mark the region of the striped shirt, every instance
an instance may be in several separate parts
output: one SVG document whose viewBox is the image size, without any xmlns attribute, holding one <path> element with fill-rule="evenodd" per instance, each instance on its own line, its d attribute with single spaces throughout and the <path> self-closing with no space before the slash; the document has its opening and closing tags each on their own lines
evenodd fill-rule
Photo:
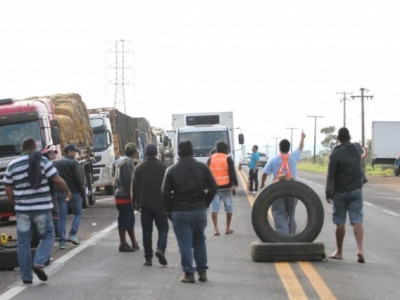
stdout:
<svg viewBox="0 0 400 300">
<path fill-rule="evenodd" d="M 3 183 L 8 186 L 13 186 L 15 201 L 15 211 L 24 211 L 47 210 L 53 208 L 52 200 L 50 192 L 50 188 L 48 180 L 52 177 L 58 174 L 57 170 L 54 166 L 53 163 L 46 158 L 42 156 L 40 161 L 41 171 L 41 183 L 39 189 L 33 189 L 29 182 L 28 174 L 29 162 L 29 154 L 23 154 L 11 162 L 10 161 L 4 176 Z"/>
</svg>

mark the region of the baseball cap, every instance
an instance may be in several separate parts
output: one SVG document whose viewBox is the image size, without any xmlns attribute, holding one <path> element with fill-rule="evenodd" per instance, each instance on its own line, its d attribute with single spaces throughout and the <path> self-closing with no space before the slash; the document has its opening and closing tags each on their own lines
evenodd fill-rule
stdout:
<svg viewBox="0 0 400 300">
<path fill-rule="evenodd" d="M 66 152 L 71 151 L 79 152 L 79 151 L 74 145 L 70 144 L 68 144 L 64 149 L 64 153 L 68 153 Z"/>
<path fill-rule="evenodd" d="M 157 146 L 154 144 L 147 144 L 145 151 L 145 154 L 148 156 L 152 156 L 157 155 L 158 151 Z"/>
</svg>

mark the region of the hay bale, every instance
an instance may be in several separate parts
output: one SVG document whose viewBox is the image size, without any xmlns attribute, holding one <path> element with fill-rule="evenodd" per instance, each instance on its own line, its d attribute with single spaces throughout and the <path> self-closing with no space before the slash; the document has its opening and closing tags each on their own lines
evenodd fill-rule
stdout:
<svg viewBox="0 0 400 300">
<path fill-rule="evenodd" d="M 76 93 L 69 93 L 67 94 L 57 94 L 40 97 L 32 97 L 27 99 L 44 98 L 49 98 L 53 103 L 55 111 L 55 117 L 59 123 L 61 143 L 61 150 L 69 143 L 72 143 L 80 148 L 91 147 L 93 143 L 93 131 L 90 125 L 90 121 L 87 108 L 80 95 Z"/>
</svg>

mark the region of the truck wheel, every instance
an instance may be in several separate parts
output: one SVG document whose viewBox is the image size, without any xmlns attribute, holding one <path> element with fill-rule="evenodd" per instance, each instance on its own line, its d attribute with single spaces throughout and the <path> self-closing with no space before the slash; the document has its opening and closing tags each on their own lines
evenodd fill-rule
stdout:
<svg viewBox="0 0 400 300">
<path fill-rule="evenodd" d="M 96 201 L 95 190 L 93 177 L 91 173 L 89 173 L 88 188 L 88 199 L 89 205 L 94 205 Z"/>
<path fill-rule="evenodd" d="M 309 187 L 302 182 L 291 180 L 282 180 L 268 186 L 259 193 L 256 198 L 252 210 L 252 223 L 256 234 L 262 242 L 283 243 L 288 243 L 311 242 L 315 240 L 322 228 L 324 217 L 324 213 L 322 204 L 317 194 Z M 291 197 L 296 198 L 304 204 L 307 214 L 304 226 L 293 234 L 287 235 L 283 235 L 277 232 L 269 220 L 268 212 L 275 200 L 282 197 Z M 297 207 L 300 207 L 298 202 Z"/>
<path fill-rule="evenodd" d="M 257 241 L 251 244 L 251 254 L 253 261 L 260 262 L 279 262 L 286 261 L 284 262 L 303 261 L 320 261 L 326 258 L 325 250 L 323 243 L 265 243 Z"/>
<path fill-rule="evenodd" d="M 17 267 L 19 266 L 18 261 L 17 253 L 17 249 L 16 248 L 10 249 L 0 247 L 0 270 L 12 270 Z M 36 249 L 36 248 L 32 249 L 31 248 L 31 253 L 32 257 L 34 257 Z"/>
<path fill-rule="evenodd" d="M 105 190 L 108 196 L 109 195 L 113 195 L 114 190 L 113 192 L 113 186 L 107 186 L 106 185 Z"/>
</svg>

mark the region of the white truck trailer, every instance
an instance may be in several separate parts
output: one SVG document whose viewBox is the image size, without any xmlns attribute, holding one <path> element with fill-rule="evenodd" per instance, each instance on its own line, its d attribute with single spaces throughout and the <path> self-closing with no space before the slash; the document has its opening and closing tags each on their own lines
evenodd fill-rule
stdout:
<svg viewBox="0 0 400 300">
<path fill-rule="evenodd" d="M 400 140 L 399 136 L 400 128 L 400 121 L 372 121 L 372 165 L 377 164 L 391 164 L 393 165 L 397 157 L 399 157 L 400 151 Z"/>
<path fill-rule="evenodd" d="M 228 144 L 228 153 L 234 161 L 234 145 L 233 132 L 234 128 L 233 123 L 233 112 L 212 112 L 210 113 L 198 113 L 176 114 L 172 114 L 172 127 L 176 134 L 175 137 L 176 144 L 174 148 L 174 157 L 178 158 L 178 146 L 180 142 L 189 140 L 192 144 L 194 153 L 194 158 L 199 161 L 206 163 L 209 157 L 211 151 L 215 146 L 217 141 L 222 141 Z M 244 144 L 244 139 L 243 134 L 239 134 L 239 144 Z"/>
</svg>

